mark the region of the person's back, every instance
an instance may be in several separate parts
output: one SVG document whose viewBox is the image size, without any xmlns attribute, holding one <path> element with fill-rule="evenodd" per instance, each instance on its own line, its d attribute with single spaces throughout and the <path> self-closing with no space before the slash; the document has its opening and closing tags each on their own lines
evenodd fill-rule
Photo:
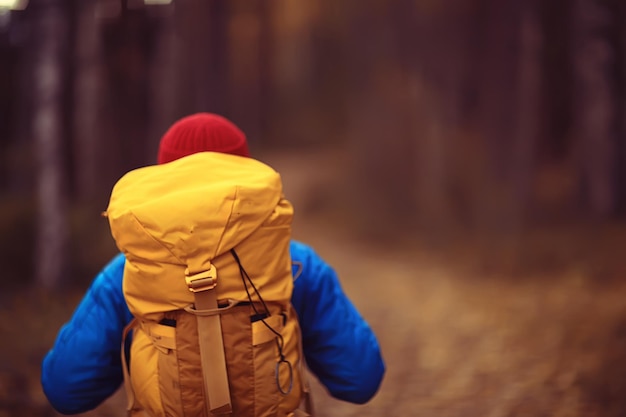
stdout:
<svg viewBox="0 0 626 417">
<path fill-rule="evenodd" d="M 288 247 L 293 263 L 292 272 L 295 279 L 291 299 L 302 329 L 303 350 L 308 366 L 334 397 L 359 404 L 366 402 L 378 391 L 384 372 L 384 366 L 374 334 L 342 291 L 334 270 L 329 266 L 308 246 L 292 241 Z M 69 414 L 86 411 L 97 406 L 119 387 L 123 375 L 119 352 L 122 331 L 132 318 L 122 294 L 122 276 L 127 260 L 121 255 L 114 258 L 94 282 L 69 323 L 63 327 L 54 346 L 46 356 L 42 369 L 42 384 L 49 401 L 58 411 Z M 182 119 L 170 128 L 161 141 L 158 160 L 161 165 L 194 153 L 208 150 L 244 156 L 249 156 L 245 137 L 241 131 L 225 119 L 215 115 L 199 114 Z"/>
</svg>

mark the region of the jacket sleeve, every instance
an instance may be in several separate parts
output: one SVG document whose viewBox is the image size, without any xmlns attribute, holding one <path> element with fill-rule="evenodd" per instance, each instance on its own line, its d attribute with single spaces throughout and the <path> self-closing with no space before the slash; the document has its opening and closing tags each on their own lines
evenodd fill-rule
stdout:
<svg viewBox="0 0 626 417">
<path fill-rule="evenodd" d="M 41 378 L 43 391 L 54 409 L 63 414 L 75 414 L 94 409 L 115 392 L 120 386 L 123 380 L 120 352 L 123 329 L 132 318 L 123 298 L 122 283 L 124 256 L 119 254 L 98 274 L 68 322 L 62 326 L 52 347 L 43 359 Z"/>
<path fill-rule="evenodd" d="M 335 271 L 309 247 L 299 242 L 292 242 L 291 249 L 292 259 L 294 263 L 294 289 L 292 300 L 301 324 L 303 341 L 303 348 L 308 367 L 334 398 L 354 403 L 362 404 L 370 400 L 378 391 L 385 372 L 385 366 L 375 334 L 343 291 Z"/>
</svg>

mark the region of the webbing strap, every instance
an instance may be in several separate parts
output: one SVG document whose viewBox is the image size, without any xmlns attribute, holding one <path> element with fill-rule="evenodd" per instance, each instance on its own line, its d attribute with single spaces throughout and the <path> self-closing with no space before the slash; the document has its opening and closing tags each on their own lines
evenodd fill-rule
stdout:
<svg viewBox="0 0 626 417">
<path fill-rule="evenodd" d="M 129 332 L 135 327 L 137 323 L 137 319 L 134 317 L 131 321 L 124 329 L 122 337 L 121 350 L 121 356 L 123 372 L 124 384 L 125 389 L 127 398 L 127 412 L 130 417 L 135 405 L 135 399 L 133 390 L 131 384 L 130 377 L 126 355 L 125 346 L 127 337 Z"/>
<path fill-rule="evenodd" d="M 220 317 L 219 315 L 196 315 L 197 322 L 202 372 L 206 392 L 207 408 L 213 415 L 233 413 L 230 397 Z M 215 275 L 207 277 L 205 272 L 195 276 L 187 277 L 187 282 L 194 295 L 196 310 L 218 309 L 217 297 L 214 281 L 212 285 L 196 287 L 192 283 L 209 279 L 215 280 Z"/>
<path fill-rule="evenodd" d="M 295 410 L 294 417 L 303 416 L 314 416 L 314 411 L 311 391 L 307 375 L 307 368 L 305 365 L 305 359 L 301 331 L 298 329 L 298 342 L 300 357 L 299 362 L 299 366 L 301 381 L 302 395 L 303 395 L 299 409 Z"/>
</svg>

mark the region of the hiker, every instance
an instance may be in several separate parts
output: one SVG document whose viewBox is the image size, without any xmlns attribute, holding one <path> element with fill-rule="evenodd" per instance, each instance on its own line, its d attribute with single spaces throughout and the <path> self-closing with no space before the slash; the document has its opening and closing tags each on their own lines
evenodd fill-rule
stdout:
<svg viewBox="0 0 626 417">
<path fill-rule="evenodd" d="M 293 290 L 291 302 L 296 312 L 301 330 L 304 355 L 308 368 L 333 397 L 350 403 L 361 404 L 368 402 L 378 390 L 386 370 L 375 334 L 343 291 L 335 271 L 308 245 L 291 239 L 289 250 L 292 260 Z M 69 322 L 62 326 L 52 347 L 43 359 L 41 381 L 44 392 L 53 408 L 63 414 L 76 414 L 94 409 L 118 390 L 123 382 L 123 370 L 121 350 L 124 329 L 134 319 L 125 301 L 122 284 L 126 259 L 120 252 L 98 274 L 74 312 Z M 248 144 L 244 133 L 226 118 L 210 113 L 198 113 L 184 118 L 173 124 L 164 135 L 159 143 L 158 164 L 165 164 L 196 153 L 207 151 L 249 157 Z"/>
</svg>

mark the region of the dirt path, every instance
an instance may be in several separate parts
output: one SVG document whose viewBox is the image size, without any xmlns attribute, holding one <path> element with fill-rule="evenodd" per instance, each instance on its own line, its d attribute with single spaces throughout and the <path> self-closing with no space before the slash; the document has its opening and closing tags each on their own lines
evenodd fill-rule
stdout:
<svg viewBox="0 0 626 417">
<path fill-rule="evenodd" d="M 595 288 L 582 276 L 545 276 L 529 282 L 512 282 L 482 281 L 477 277 L 460 275 L 442 265 L 421 260 L 392 259 L 362 250 L 351 252 L 344 247 L 334 261 L 343 278 L 345 288 L 379 336 L 388 369 L 385 381 L 377 397 L 366 406 L 356 407 L 319 397 L 319 411 L 326 416 L 402 415 L 419 416 L 559 416 L 622 415 L 610 413 L 626 410 L 623 396 L 613 384 L 625 381 L 617 369 L 611 370 L 611 361 L 618 369 L 626 354 L 626 307 L 623 284 L 614 288 Z M 373 271 L 385 272 L 378 278 Z"/>
</svg>

